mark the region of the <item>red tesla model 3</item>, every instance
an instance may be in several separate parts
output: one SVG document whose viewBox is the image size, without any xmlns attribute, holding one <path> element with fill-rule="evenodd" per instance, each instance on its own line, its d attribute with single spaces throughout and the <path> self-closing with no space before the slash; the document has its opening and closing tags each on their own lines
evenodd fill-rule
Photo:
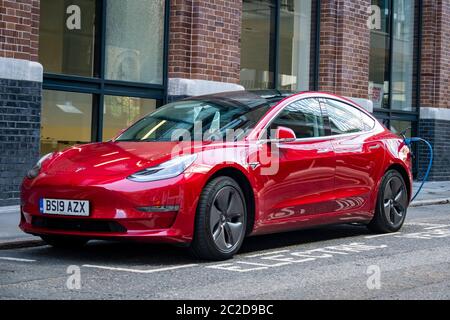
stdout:
<svg viewBox="0 0 450 320">
<path fill-rule="evenodd" d="M 64 247 L 82 246 L 92 239 L 125 239 L 186 245 L 198 258 L 212 260 L 230 259 L 240 248 L 245 237 L 335 224 L 364 223 L 374 232 L 386 233 L 398 231 L 404 223 L 411 195 L 412 176 L 410 151 L 402 139 L 388 130 L 371 115 L 350 100 L 324 93 L 249 92 L 243 91 L 191 98 L 166 105 L 140 120 L 109 142 L 80 145 L 44 156 L 28 173 L 21 188 L 21 230 L 40 236 L 50 245 Z"/>
</svg>

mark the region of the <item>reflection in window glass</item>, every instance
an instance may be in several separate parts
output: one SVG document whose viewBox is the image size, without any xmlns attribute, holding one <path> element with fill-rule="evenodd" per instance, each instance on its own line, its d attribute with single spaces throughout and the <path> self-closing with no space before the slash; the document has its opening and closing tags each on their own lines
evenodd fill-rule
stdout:
<svg viewBox="0 0 450 320">
<path fill-rule="evenodd" d="M 155 112 L 138 122 L 117 139 L 120 141 L 150 141 L 154 142 L 181 141 L 217 141 L 232 138 L 236 140 L 240 140 L 246 136 L 269 110 L 269 106 L 265 103 L 252 106 L 244 104 L 246 102 L 234 103 L 217 101 L 215 102 L 199 100 L 190 101 L 186 100 L 169 104 L 159 109 Z"/>
<path fill-rule="evenodd" d="M 106 28 L 106 78 L 110 80 L 116 80 L 138 82 L 157 84 L 162 84 L 163 80 L 163 59 L 164 25 L 164 0 L 107 0 Z"/>
<path fill-rule="evenodd" d="M 403 121 L 391 120 L 390 123 L 392 132 L 396 133 L 397 134 L 401 134 L 402 132 L 406 132 L 406 136 L 408 137 L 412 137 L 412 122 L 407 121 Z"/>
<path fill-rule="evenodd" d="M 39 58 L 45 72 L 92 77 L 94 64 L 95 24 L 96 0 L 78 0 L 66 1 L 40 0 L 40 15 Z"/>
<path fill-rule="evenodd" d="M 330 123 L 331 130 L 332 135 L 337 135 L 344 134 L 355 133 L 367 130 L 362 120 L 362 112 L 359 110 L 349 105 L 340 102 L 335 100 L 327 99 L 326 104 L 327 111 Z"/>
<path fill-rule="evenodd" d="M 390 82 L 389 84 L 390 72 L 389 68 L 390 64 L 390 33 L 391 27 L 389 22 L 390 18 L 390 0 L 372 0 L 372 5 L 377 6 L 381 9 L 381 29 L 371 29 L 371 46 L 370 55 L 369 78 L 369 97 L 373 102 L 374 108 L 389 108 L 389 100 Z"/>
<path fill-rule="evenodd" d="M 412 88 L 413 84 L 414 60 L 414 51 L 415 45 L 414 41 L 415 23 L 415 0 L 395 0 L 394 5 L 393 42 L 392 89 L 392 109 L 407 111 L 412 111 L 413 103 L 413 92 Z"/>
<path fill-rule="evenodd" d="M 286 107 L 281 113 L 273 122 L 271 125 L 272 134 L 278 127 L 284 127 L 292 129 L 295 132 L 297 139 L 321 137 L 326 135 L 323 116 L 322 116 L 320 104 L 316 99 L 304 99 L 293 103 Z"/>
<path fill-rule="evenodd" d="M 258 1 L 244 0 L 243 4 L 241 42 L 241 84 L 247 89 L 272 89 L 274 86 L 274 70 L 273 59 L 275 48 L 275 21 L 276 9 L 274 0 L 260 0 Z"/>
<path fill-rule="evenodd" d="M 43 95 L 41 138 L 41 153 L 45 154 L 56 151 L 59 151 L 76 144 L 90 143 L 91 139 L 92 100 L 92 96 L 87 94 L 73 93 L 68 92 L 44 90 Z"/>
<path fill-rule="evenodd" d="M 122 130 L 127 128 L 141 118 L 154 111 L 157 105 L 157 100 L 151 100 L 138 98 L 117 96 L 105 96 L 105 101 L 103 121 L 103 140 L 107 141 L 115 137 Z"/>
<path fill-rule="evenodd" d="M 310 86 L 311 56 L 311 33 L 313 0 L 289 0 L 282 1 L 281 8 L 279 65 L 280 69 L 279 82 L 279 87 L 286 90 L 301 91 L 309 90 Z"/>
</svg>

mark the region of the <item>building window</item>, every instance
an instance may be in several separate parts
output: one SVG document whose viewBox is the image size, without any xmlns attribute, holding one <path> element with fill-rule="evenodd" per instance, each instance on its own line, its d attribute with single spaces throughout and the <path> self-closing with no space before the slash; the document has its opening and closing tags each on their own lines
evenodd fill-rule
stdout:
<svg viewBox="0 0 450 320">
<path fill-rule="evenodd" d="M 315 69 L 316 61 L 315 49 L 316 45 L 316 29 L 319 0 L 243 0 L 241 43 L 241 84 L 247 89 L 275 89 L 299 91 L 312 89 L 316 89 L 316 73 Z"/>
<path fill-rule="evenodd" d="M 137 121 L 155 110 L 158 104 L 157 100 L 145 99 L 132 97 L 116 96 L 105 96 L 105 100 L 103 122 L 103 140 L 106 141 L 115 137 L 120 130 L 127 128 Z"/>
<path fill-rule="evenodd" d="M 253 1 L 245 0 L 243 2 L 241 41 L 241 84 L 248 89 L 268 89 L 274 87 L 274 64 L 273 51 L 275 47 L 275 31 L 276 9 L 276 1 L 272 0 Z"/>
<path fill-rule="evenodd" d="M 75 144 L 87 143 L 91 141 L 92 131 L 92 103 L 93 99 L 92 95 L 59 91 L 44 90 L 43 95 L 41 122 L 41 153 L 46 154 L 64 149 Z"/>
<path fill-rule="evenodd" d="M 416 112 L 417 102 L 414 94 L 417 76 L 418 48 L 418 22 L 420 15 L 421 0 L 372 0 L 372 4 L 380 9 L 381 17 L 381 25 L 371 30 L 371 42 L 369 84 L 369 95 L 375 107 L 379 111 L 383 109 L 395 111 Z"/>
<path fill-rule="evenodd" d="M 97 10 L 96 5 L 96 1 L 86 0 L 63 1 L 45 0 L 40 0 L 41 11 L 39 49 L 39 55 L 40 61 L 46 72 L 52 73 L 90 77 L 97 76 L 94 72 L 94 62 L 95 40 L 97 24 L 96 14 Z M 68 11 L 73 14 L 67 14 Z"/>
<path fill-rule="evenodd" d="M 134 0 L 130 1 L 118 0 L 108 0 L 106 14 L 106 77 L 111 80 L 115 80 L 162 84 L 163 78 L 163 57 L 164 25 L 164 1 L 158 0 Z"/>
<path fill-rule="evenodd" d="M 149 113 L 164 102 L 167 91 L 167 68 L 168 0 L 41 0 L 40 44 L 39 53 L 40 61 L 44 67 L 44 91 L 41 152 L 58 151 L 75 144 L 108 140 L 139 118 Z"/>
</svg>

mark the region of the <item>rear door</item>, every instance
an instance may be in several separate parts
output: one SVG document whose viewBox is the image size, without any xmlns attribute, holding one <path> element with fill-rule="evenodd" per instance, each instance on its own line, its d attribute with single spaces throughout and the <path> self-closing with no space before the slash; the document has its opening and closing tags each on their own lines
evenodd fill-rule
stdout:
<svg viewBox="0 0 450 320">
<path fill-rule="evenodd" d="M 375 179 L 379 176 L 379 171 L 383 169 L 378 164 L 383 163 L 384 151 L 383 144 L 375 139 L 372 130 L 375 126 L 375 121 L 357 108 L 340 100 L 328 99 L 321 99 L 322 106 L 326 111 L 328 117 L 331 130 L 331 142 L 335 153 L 336 161 L 335 190 L 335 200 L 333 206 L 332 211 L 337 213 L 346 214 L 353 213 L 349 218 L 352 219 L 359 214 L 363 220 L 367 218 L 367 214 L 370 209 L 369 199 L 372 194 L 376 183 Z"/>
</svg>

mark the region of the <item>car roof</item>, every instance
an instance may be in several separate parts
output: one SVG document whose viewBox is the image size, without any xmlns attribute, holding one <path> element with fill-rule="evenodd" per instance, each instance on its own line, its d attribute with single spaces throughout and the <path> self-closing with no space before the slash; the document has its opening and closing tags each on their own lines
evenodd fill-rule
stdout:
<svg viewBox="0 0 450 320">
<path fill-rule="evenodd" d="M 231 106 L 240 107 L 256 108 L 264 105 L 273 106 L 283 100 L 298 93 L 291 91 L 269 90 L 242 90 L 240 91 L 223 92 L 215 94 L 192 97 L 184 99 L 189 101 L 196 100 Z"/>
</svg>

